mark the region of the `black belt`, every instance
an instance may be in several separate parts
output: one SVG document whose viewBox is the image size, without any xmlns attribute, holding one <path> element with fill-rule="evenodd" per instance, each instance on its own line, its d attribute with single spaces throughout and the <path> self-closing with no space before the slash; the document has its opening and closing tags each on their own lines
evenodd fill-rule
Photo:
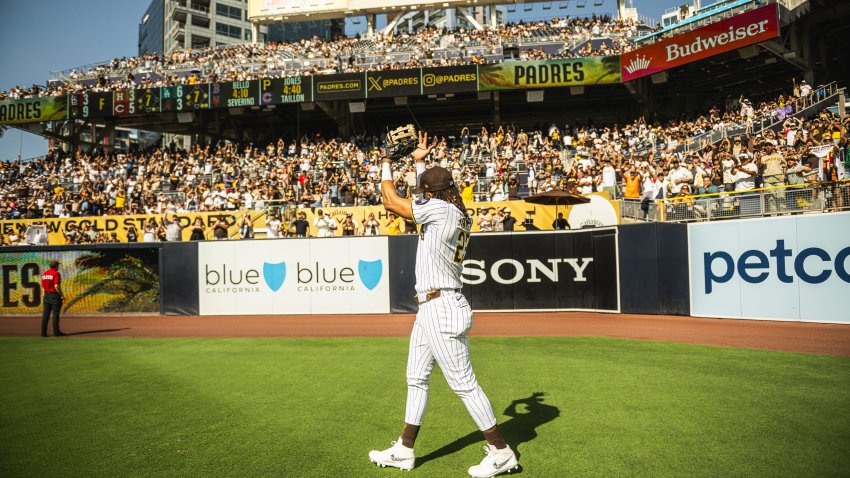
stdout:
<svg viewBox="0 0 850 478">
<path fill-rule="evenodd" d="M 414 300 L 416 304 L 421 304 L 432 300 L 441 297 L 441 289 L 436 289 L 427 292 L 414 295 Z M 448 292 L 452 292 L 459 293 L 462 289 L 442 289 Z"/>
</svg>

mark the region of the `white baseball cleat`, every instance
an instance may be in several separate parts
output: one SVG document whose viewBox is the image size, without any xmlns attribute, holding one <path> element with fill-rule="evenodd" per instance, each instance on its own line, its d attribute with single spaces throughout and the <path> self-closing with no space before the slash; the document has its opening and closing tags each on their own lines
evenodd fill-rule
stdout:
<svg viewBox="0 0 850 478">
<path fill-rule="evenodd" d="M 486 445 L 484 448 L 486 455 L 480 464 L 470 467 L 468 471 L 471 476 L 477 478 L 489 478 L 505 472 L 509 473 L 513 470 L 518 468 L 518 464 L 516 456 L 509 446 L 504 449 L 497 449 L 491 445 Z"/>
<path fill-rule="evenodd" d="M 387 466 L 399 468 L 403 470 L 412 470 L 414 467 L 415 459 L 414 450 L 403 445 L 401 437 L 398 440 L 393 442 L 391 447 L 383 451 L 373 450 L 369 452 L 369 457 L 372 462 L 383 467 Z"/>
</svg>

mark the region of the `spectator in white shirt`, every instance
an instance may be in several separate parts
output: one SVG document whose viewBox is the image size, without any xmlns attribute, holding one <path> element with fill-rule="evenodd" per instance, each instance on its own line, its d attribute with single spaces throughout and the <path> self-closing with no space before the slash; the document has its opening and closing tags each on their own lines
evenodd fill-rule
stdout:
<svg viewBox="0 0 850 478">
<path fill-rule="evenodd" d="M 333 237 L 334 232 L 337 228 L 337 223 L 329 214 L 325 213 L 321 210 L 319 210 L 313 224 L 317 229 L 317 237 Z"/>
<path fill-rule="evenodd" d="M 611 165 L 611 161 L 607 159 L 603 159 L 602 180 L 601 184 L 602 190 L 608 192 L 612 199 L 616 199 L 617 195 L 616 193 L 617 179 L 616 169 Z"/>
<path fill-rule="evenodd" d="M 671 170 L 669 175 L 671 186 L 671 193 L 675 195 L 679 194 L 682 186 L 686 184 L 691 184 L 693 181 L 693 175 L 689 169 L 684 165 L 680 165 L 679 160 L 673 160 L 671 163 Z"/>
<path fill-rule="evenodd" d="M 754 162 L 753 163 L 748 153 L 741 156 L 741 165 L 733 167 L 733 177 L 735 185 L 735 191 L 749 191 L 755 189 L 755 177 L 758 173 L 758 169 Z"/>
</svg>

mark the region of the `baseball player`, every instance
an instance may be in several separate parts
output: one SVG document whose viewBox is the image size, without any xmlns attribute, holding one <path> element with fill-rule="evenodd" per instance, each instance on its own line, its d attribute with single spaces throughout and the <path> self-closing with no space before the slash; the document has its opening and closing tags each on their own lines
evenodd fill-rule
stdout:
<svg viewBox="0 0 850 478">
<path fill-rule="evenodd" d="M 381 188 L 384 207 L 402 218 L 414 220 L 421 228 L 415 268 L 416 284 L 416 299 L 419 309 L 411 333 L 406 376 L 408 387 L 404 426 L 401 437 L 387 450 L 369 452 L 370 460 L 380 466 L 390 466 L 408 470 L 415 466 L 414 444 L 427 406 L 429 394 L 429 377 L 435 361 L 439 365 L 451 388 L 461 399 L 487 441 L 486 455 L 480 464 L 468 469 L 472 477 L 491 477 L 518 468 L 516 456 L 502 436 L 489 400 L 478 384 L 471 365 L 467 334 L 472 324 L 472 310 L 461 291 L 461 266 L 468 244 L 472 219 L 467 215 L 458 190 L 449 171 L 438 166 L 425 170 L 424 160 L 434 146 L 428 147 L 427 135 L 420 132 L 418 148 L 412 153 L 420 179 L 415 194 L 422 194 L 420 199 L 413 201 L 399 197 L 393 184 L 390 160 L 384 157 Z"/>
</svg>

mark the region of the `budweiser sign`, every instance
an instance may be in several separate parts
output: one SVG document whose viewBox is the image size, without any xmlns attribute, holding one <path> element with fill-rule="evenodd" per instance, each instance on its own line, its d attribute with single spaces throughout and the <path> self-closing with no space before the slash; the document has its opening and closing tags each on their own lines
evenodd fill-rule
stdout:
<svg viewBox="0 0 850 478">
<path fill-rule="evenodd" d="M 774 38 L 779 35 L 778 16 L 778 8 L 775 3 L 682 34 L 677 36 L 621 55 L 622 75 L 623 82 L 649 75 L 702 59 Z"/>
</svg>

